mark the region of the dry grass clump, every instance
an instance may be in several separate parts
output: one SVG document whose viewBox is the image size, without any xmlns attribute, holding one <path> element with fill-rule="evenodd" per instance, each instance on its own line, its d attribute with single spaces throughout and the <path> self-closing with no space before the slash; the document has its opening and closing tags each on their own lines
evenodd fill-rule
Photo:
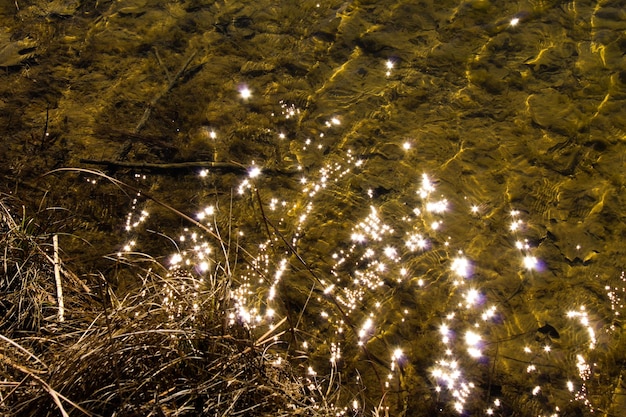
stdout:
<svg viewBox="0 0 626 417">
<path fill-rule="evenodd" d="M 54 305 L 54 280 L 45 279 L 52 276 L 52 265 L 45 260 L 44 242 L 42 237 L 34 236 L 32 232 L 34 225 L 32 220 L 23 216 L 19 222 L 14 219 L 15 216 L 4 202 L 0 202 L 0 243 L 2 251 L 2 269 L 0 279 L 0 331 L 13 334 L 28 332 L 38 332 L 41 328 L 44 317 L 56 314 L 56 309 Z"/>
<path fill-rule="evenodd" d="M 229 320 L 228 279 L 204 280 L 193 272 L 157 273 L 151 269 L 141 272 L 142 285 L 122 296 L 116 295 L 103 276 L 93 276 L 89 288 L 66 270 L 63 278 L 66 312 L 65 321 L 58 321 L 52 259 L 44 246 L 43 237 L 31 236 L 3 203 L 0 224 L 2 229 L 3 269 L 0 284 L 2 316 L 0 342 L 0 414 L 7 416 L 87 415 L 116 416 L 235 416 L 328 415 L 310 402 L 303 382 L 284 361 L 277 361 L 262 340 L 254 340 L 244 325 Z"/>
</svg>

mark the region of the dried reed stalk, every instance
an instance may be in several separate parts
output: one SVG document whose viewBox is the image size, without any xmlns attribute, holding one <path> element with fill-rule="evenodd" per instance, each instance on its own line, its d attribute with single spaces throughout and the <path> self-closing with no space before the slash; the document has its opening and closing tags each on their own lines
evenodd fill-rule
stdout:
<svg viewBox="0 0 626 417">
<path fill-rule="evenodd" d="M 59 251 L 58 236 L 56 233 L 53 237 L 53 262 L 56 287 L 58 310 L 58 321 L 63 323 L 64 319 L 64 310 L 65 312 L 64 304 L 62 286 L 60 271 Z"/>
</svg>

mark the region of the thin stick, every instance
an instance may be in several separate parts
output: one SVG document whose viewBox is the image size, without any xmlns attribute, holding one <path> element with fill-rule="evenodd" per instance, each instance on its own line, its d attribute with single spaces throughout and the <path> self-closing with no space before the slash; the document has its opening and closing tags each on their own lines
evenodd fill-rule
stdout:
<svg viewBox="0 0 626 417">
<path fill-rule="evenodd" d="M 162 61 L 159 53 L 157 48 L 155 46 L 153 49 L 158 62 L 160 66 L 161 66 L 165 73 L 166 77 L 170 83 L 172 82 L 172 78 L 167 68 Z"/>
<path fill-rule="evenodd" d="M 133 168 L 155 170 L 178 170 L 200 168 L 212 168 L 237 172 L 244 173 L 246 172 L 246 167 L 238 164 L 225 162 L 203 161 L 182 162 L 172 163 L 155 163 L 133 162 L 106 160 L 80 159 L 81 163 L 96 165 L 103 165 L 111 167 L 129 168 Z"/>
<path fill-rule="evenodd" d="M 62 267 L 60 260 L 57 264 L 59 271 L 67 278 L 82 286 L 85 293 L 90 294 L 91 290 L 81 279 L 72 272 L 67 270 Z M 37 247 L 39 252 L 51 263 L 55 266 L 55 261 L 45 252 L 38 247 Z"/>
<path fill-rule="evenodd" d="M 46 109 L 46 118 L 44 128 L 42 134 L 40 145 L 40 149 L 43 150 L 46 140 L 47 139 L 49 135 L 48 131 L 49 119 L 49 104 Z"/>
<path fill-rule="evenodd" d="M 193 59 L 196 55 L 198 51 L 197 50 L 192 53 L 180 68 L 173 78 L 168 77 L 169 84 L 165 90 L 155 96 L 148 104 L 146 108 L 142 117 L 134 129 L 134 133 L 138 133 L 144 126 L 150 117 L 152 112 L 156 105 L 159 100 L 173 88 L 178 80 L 183 76 L 185 71 Z"/>
<path fill-rule="evenodd" d="M 168 76 L 168 84 L 167 88 L 156 95 L 147 104 L 143 114 L 137 125 L 135 127 L 133 131 L 134 134 L 138 134 L 143 128 L 152 115 L 152 113 L 156 106 L 157 102 L 171 90 L 172 90 L 176 83 L 184 74 L 188 66 L 196 55 L 198 51 L 196 50 L 191 54 L 173 77 L 174 78 Z M 133 144 L 133 140 L 127 140 L 123 145 L 116 159 L 120 161 L 126 158 L 126 157 L 132 148 Z M 160 63 L 160 58 L 157 53 L 157 59 Z"/>
<path fill-rule="evenodd" d="M 58 322 L 64 322 L 64 304 L 60 272 L 60 268 L 58 239 L 58 235 L 56 233 L 53 237 L 53 241 L 54 261 L 53 260 L 56 286 L 57 293 L 58 309 Z"/>
<path fill-rule="evenodd" d="M 132 168 L 148 170 L 153 172 L 164 171 L 187 170 L 193 170 L 199 168 L 211 168 L 224 172 L 247 173 L 247 168 L 240 164 L 232 162 L 200 161 L 190 161 L 162 163 L 128 162 L 129 161 L 80 159 L 79 162 L 85 164 L 106 166 L 110 168 Z M 264 172 L 289 176 L 298 174 L 298 171 L 292 170 L 286 170 L 266 168 Z"/>
<path fill-rule="evenodd" d="M 275 249 L 274 248 L 272 236 L 269 227 L 266 215 L 265 214 L 262 201 L 260 195 L 258 188 L 254 187 L 254 189 L 258 201 L 262 219 L 264 223 L 268 238 L 268 240 L 272 249 L 273 250 Z"/>
</svg>

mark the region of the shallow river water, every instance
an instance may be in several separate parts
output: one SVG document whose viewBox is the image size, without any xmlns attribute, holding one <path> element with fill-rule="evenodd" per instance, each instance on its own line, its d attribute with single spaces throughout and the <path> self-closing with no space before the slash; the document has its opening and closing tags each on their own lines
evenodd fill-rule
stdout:
<svg viewBox="0 0 626 417">
<path fill-rule="evenodd" d="M 228 237 L 233 249 L 220 261 L 221 246 L 199 228 L 160 212 L 154 203 L 139 196 L 136 203 L 110 203 L 110 192 L 76 202 L 92 219 L 86 229 L 118 234 L 104 252 L 140 250 L 201 275 L 229 263 L 238 307 L 232 319 L 248 322 L 260 336 L 286 316 L 294 330 L 276 339 L 277 355 L 290 356 L 314 389 L 332 395 L 340 414 L 387 415 L 618 416 L 625 411 L 623 320 L 626 274 L 624 167 L 626 160 L 626 9 L 621 1 L 275 1 L 70 1 L 5 3 L 0 10 L 7 27 L 0 40 L 2 134 L 7 144 L 3 153 L 12 171 L 34 176 L 54 167 L 105 168 Z M 151 242 L 157 233 L 177 238 L 180 258 Z M 50 153 L 32 168 L 25 149 Z M 203 242 L 214 249 L 211 256 L 194 250 Z M 92 189 L 85 176 L 71 186 Z"/>
</svg>

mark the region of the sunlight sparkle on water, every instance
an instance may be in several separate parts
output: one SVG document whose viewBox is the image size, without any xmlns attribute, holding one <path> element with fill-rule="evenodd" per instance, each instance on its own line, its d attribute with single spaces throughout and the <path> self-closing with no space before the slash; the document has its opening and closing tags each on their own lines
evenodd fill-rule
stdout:
<svg viewBox="0 0 626 417">
<path fill-rule="evenodd" d="M 466 308 L 469 308 L 473 306 L 477 303 L 478 303 L 480 299 L 480 295 L 479 291 L 473 288 L 467 291 L 464 295 L 465 302 L 466 304 Z"/>
<path fill-rule="evenodd" d="M 252 92 L 247 85 L 243 85 L 238 89 L 240 96 L 243 100 L 247 100 L 251 98 L 252 94 Z"/>
<path fill-rule="evenodd" d="M 439 201 L 429 202 L 426 205 L 426 210 L 429 212 L 438 213 L 442 213 L 446 211 L 447 209 L 447 204 L 448 206 L 447 200 L 444 199 Z"/>
<path fill-rule="evenodd" d="M 172 256 L 170 259 L 170 264 L 173 265 L 179 264 L 183 259 L 181 254 L 177 253 L 173 255 Z"/>
<path fill-rule="evenodd" d="M 589 339 L 589 349 L 593 350 L 596 346 L 597 341 L 595 331 L 589 320 L 588 314 L 586 310 L 585 306 L 581 306 L 578 311 L 571 311 L 567 312 L 567 318 L 578 318 L 580 325 L 584 327 L 587 331 Z"/>
<path fill-rule="evenodd" d="M 252 166 L 248 171 L 248 175 L 250 178 L 254 178 L 258 177 L 261 173 L 261 169 L 260 168 L 256 166 Z"/>
<path fill-rule="evenodd" d="M 428 248 L 428 241 L 421 235 L 416 233 L 412 233 L 406 238 L 405 244 L 409 249 L 410 251 L 423 250 Z"/>
<path fill-rule="evenodd" d="M 423 174 L 422 176 L 422 180 L 420 189 L 418 189 L 417 194 L 422 198 L 427 198 L 435 189 L 434 185 L 430 180 L 427 174 Z"/>
<path fill-rule="evenodd" d="M 467 345 L 473 347 L 477 345 L 482 339 L 480 335 L 480 334 L 470 330 L 465 333 L 465 341 Z"/>
<path fill-rule="evenodd" d="M 463 278 L 468 278 L 471 274 L 471 265 L 468 259 L 462 256 L 458 256 L 452 260 L 451 269 L 455 274 Z"/>
<path fill-rule="evenodd" d="M 387 60 L 385 65 L 386 65 L 387 70 L 385 74 L 388 78 L 391 74 L 391 71 L 394 67 L 394 62 L 391 60 Z"/>
<path fill-rule="evenodd" d="M 538 261 L 536 257 L 528 255 L 525 255 L 523 259 L 523 264 L 525 269 L 529 270 L 533 270 L 537 269 L 538 263 Z"/>
</svg>

